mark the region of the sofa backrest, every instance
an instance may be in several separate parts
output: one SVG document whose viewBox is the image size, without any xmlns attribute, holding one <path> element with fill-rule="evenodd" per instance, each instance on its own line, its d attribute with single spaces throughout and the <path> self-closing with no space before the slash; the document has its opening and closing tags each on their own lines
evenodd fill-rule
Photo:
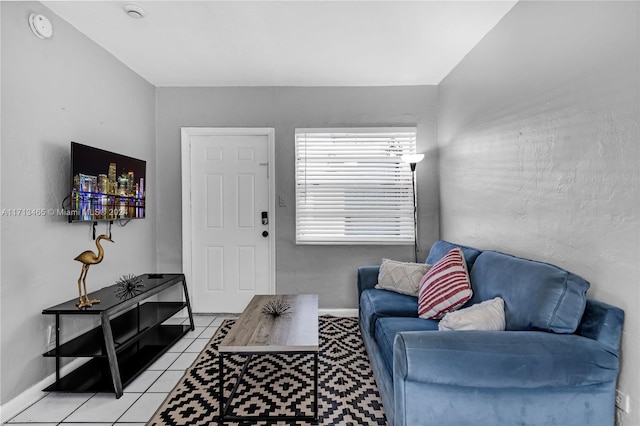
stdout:
<svg viewBox="0 0 640 426">
<path fill-rule="evenodd" d="M 505 302 L 505 318 L 507 330 L 540 330 L 558 333 L 574 333 L 581 321 L 586 306 L 586 293 L 590 284 L 580 277 L 556 266 L 541 262 L 521 258 L 494 251 L 483 251 L 476 259 L 470 273 L 473 296 L 467 305 L 471 305 L 500 296 Z"/>
<path fill-rule="evenodd" d="M 432 246 L 425 263 L 433 265 L 451 250 L 458 247 L 462 250 L 467 266 L 468 271 L 470 271 L 481 252 L 480 250 L 474 248 L 456 244 L 442 240 L 437 240 Z"/>
</svg>

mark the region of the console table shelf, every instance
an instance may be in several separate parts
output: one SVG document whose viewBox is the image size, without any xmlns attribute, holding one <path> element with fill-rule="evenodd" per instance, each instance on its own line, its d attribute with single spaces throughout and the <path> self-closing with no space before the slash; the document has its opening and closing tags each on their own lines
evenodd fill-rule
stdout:
<svg viewBox="0 0 640 426">
<path fill-rule="evenodd" d="M 116 285 L 106 287 L 90 294 L 92 298 L 99 298 L 101 302 L 90 307 L 78 308 L 75 305 L 77 298 L 44 310 L 42 314 L 51 314 L 56 316 L 56 347 L 42 355 L 56 358 L 56 381 L 44 391 L 89 392 L 114 392 L 118 398 L 122 395 L 124 387 L 134 379 L 170 347 L 189 331 L 195 329 L 184 274 L 145 274 L 138 277 L 144 285 L 142 293 L 125 300 L 118 299 L 115 295 Z M 90 315 L 99 315 L 101 325 L 61 344 L 61 332 L 60 319 L 62 315 L 75 315 L 81 318 Z M 91 357 L 92 359 L 64 377 L 60 378 L 60 361 L 61 357 Z M 145 301 L 150 297 L 178 285 L 182 286 L 184 301 L 161 302 L 157 301 Z M 178 325 L 162 324 L 185 307 L 188 311 L 189 325 Z"/>
</svg>

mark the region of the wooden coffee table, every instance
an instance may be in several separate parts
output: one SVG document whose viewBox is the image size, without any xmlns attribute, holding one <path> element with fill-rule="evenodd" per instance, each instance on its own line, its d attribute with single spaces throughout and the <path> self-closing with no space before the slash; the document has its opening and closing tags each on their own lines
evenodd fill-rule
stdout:
<svg viewBox="0 0 640 426">
<path fill-rule="evenodd" d="M 318 326 L 318 295 L 255 295 L 218 347 L 219 357 L 219 399 L 220 409 L 219 424 L 229 421 L 263 421 L 270 420 L 293 421 L 308 421 L 316 424 L 318 420 L 318 353 L 319 349 Z M 293 353 L 313 354 L 314 362 L 314 396 L 313 415 L 290 416 L 284 415 L 258 416 L 243 416 L 228 414 L 231 402 L 253 356 L 275 353 Z M 247 357 L 237 381 L 225 403 L 224 394 L 224 357 L 243 353 Z M 277 317 L 262 313 L 263 306 L 270 301 L 283 298 L 291 307 L 284 315 Z"/>
</svg>

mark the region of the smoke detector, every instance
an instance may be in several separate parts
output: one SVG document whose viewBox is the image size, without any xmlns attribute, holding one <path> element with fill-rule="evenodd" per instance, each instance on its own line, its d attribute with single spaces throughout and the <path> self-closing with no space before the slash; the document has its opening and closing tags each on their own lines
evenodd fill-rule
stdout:
<svg viewBox="0 0 640 426">
<path fill-rule="evenodd" d="M 123 8 L 125 12 L 129 16 L 136 19 L 142 19 L 145 15 L 146 14 L 145 10 L 141 7 L 137 5 L 133 4 L 128 4 L 123 7 Z"/>
<path fill-rule="evenodd" d="M 38 14 L 34 14 L 29 15 L 29 24 L 31 29 L 36 36 L 42 39 L 47 39 L 51 37 L 53 33 L 52 23 L 45 16 Z"/>
</svg>

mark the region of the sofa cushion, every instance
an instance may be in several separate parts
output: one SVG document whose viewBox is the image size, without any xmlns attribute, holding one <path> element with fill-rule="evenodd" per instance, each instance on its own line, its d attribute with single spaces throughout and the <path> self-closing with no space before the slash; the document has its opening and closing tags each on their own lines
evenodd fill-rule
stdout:
<svg viewBox="0 0 640 426">
<path fill-rule="evenodd" d="M 466 303 L 472 296 L 471 286 L 465 260 L 461 249 L 456 247 L 439 260 L 425 275 L 420 284 L 418 303 L 418 314 L 419 318 L 439 319 L 446 313 L 457 309 Z"/>
<path fill-rule="evenodd" d="M 373 336 L 375 332 L 375 324 L 379 317 L 417 317 L 417 307 L 418 303 L 416 297 L 411 296 L 380 289 L 370 289 L 362 292 L 360 300 L 360 321 L 364 331 Z"/>
<path fill-rule="evenodd" d="M 471 271 L 476 259 L 480 255 L 481 251 L 474 248 L 456 244 L 438 239 L 432 246 L 425 263 L 433 265 L 454 248 L 459 247 L 462 251 L 464 255 L 468 271 Z"/>
<path fill-rule="evenodd" d="M 484 251 L 478 257 L 470 273 L 470 277 L 474 294 L 468 304 L 474 304 L 500 296 L 505 302 L 505 310 L 506 330 L 541 330 L 559 333 L 574 333 L 581 319 L 586 305 L 586 292 L 590 284 L 580 277 L 553 265 L 521 258 L 493 251 Z"/>
<path fill-rule="evenodd" d="M 429 269 L 430 265 L 422 263 L 411 263 L 403 262 L 387 259 L 383 259 L 379 271 L 378 278 L 378 282 L 375 288 L 388 290 L 417 297 L 420 283 L 423 277 Z"/>
<path fill-rule="evenodd" d="M 452 312 L 447 313 L 440 321 L 438 327 L 440 331 L 447 330 L 469 331 L 472 330 L 497 331 L 505 330 L 504 302 L 501 298 L 498 297 Z"/>
<path fill-rule="evenodd" d="M 389 318 L 380 318 L 375 325 L 375 340 L 379 348 L 386 367 L 391 375 L 393 372 L 393 356 L 394 338 L 398 332 L 411 331 L 438 331 L 438 322 L 433 320 L 414 318 L 387 317 Z"/>
<path fill-rule="evenodd" d="M 618 356 L 620 348 L 622 329 L 624 321 L 624 311 L 617 307 L 598 301 L 588 298 L 584 313 L 576 334 L 601 342 L 609 348 L 607 349 Z"/>
</svg>

